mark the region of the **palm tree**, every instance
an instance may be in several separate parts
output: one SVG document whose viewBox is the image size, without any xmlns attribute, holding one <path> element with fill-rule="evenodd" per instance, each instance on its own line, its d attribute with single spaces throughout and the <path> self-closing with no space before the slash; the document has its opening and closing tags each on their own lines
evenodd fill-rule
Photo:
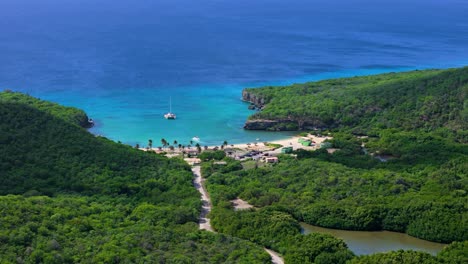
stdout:
<svg viewBox="0 0 468 264">
<path fill-rule="evenodd" d="M 194 144 L 193 143 L 192 139 L 191 141 L 190 139 L 190 145 Z"/>
<path fill-rule="evenodd" d="M 161 142 L 163 146 L 163 148 L 167 146 L 168 143 L 167 142 L 163 137 L 161 140 Z"/>
<path fill-rule="evenodd" d="M 178 146 L 179 150 L 180 149 L 182 148 L 182 144 L 179 143 Z"/>
<path fill-rule="evenodd" d="M 208 150 L 208 146 L 205 145 L 204 148 L 206 150 Z"/>
<path fill-rule="evenodd" d="M 140 147 L 138 143 L 135 145 L 135 149 L 139 149 Z"/>
<path fill-rule="evenodd" d="M 201 147 L 199 143 L 195 143 L 197 144 L 195 145 L 197 149 L 197 150 L 200 154 L 201 150 Z"/>
<path fill-rule="evenodd" d="M 148 140 L 148 145 L 150 149 L 152 148 L 153 140 L 151 139 Z"/>
<path fill-rule="evenodd" d="M 175 147 L 178 143 L 177 140 L 174 140 L 173 143 Z"/>
<path fill-rule="evenodd" d="M 223 146 L 227 146 L 228 144 L 229 143 L 225 140 L 223 143 Z"/>
</svg>

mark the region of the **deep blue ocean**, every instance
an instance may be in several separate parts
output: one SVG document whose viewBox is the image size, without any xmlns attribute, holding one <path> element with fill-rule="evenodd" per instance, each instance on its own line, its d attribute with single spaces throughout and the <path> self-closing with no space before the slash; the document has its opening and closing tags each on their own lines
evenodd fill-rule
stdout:
<svg viewBox="0 0 468 264">
<path fill-rule="evenodd" d="M 319 79 L 428 68 L 443 68 L 468 65 L 468 0 L 373 0 L 131 0 L 0 0 L 0 89 L 11 89 L 24 92 L 41 98 L 84 109 L 97 123 L 92 132 L 124 143 L 145 145 L 150 138 L 157 144 L 161 138 L 186 144 L 194 136 L 200 137 L 203 145 L 221 144 L 226 139 L 229 143 L 250 142 L 258 138 L 263 141 L 284 137 L 287 133 L 274 133 L 243 131 L 242 126 L 248 115 L 252 113 L 240 99 L 242 88 L 266 85 L 280 85 Z M 172 97 L 172 108 L 179 118 L 174 121 L 164 120 L 163 115 L 169 109 L 169 97 Z"/>
</svg>

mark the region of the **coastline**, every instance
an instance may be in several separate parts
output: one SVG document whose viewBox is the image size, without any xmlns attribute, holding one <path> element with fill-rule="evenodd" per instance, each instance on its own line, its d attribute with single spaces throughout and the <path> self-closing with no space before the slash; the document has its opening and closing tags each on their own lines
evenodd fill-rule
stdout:
<svg viewBox="0 0 468 264">
<path fill-rule="evenodd" d="M 284 139 L 293 131 L 280 131 L 285 135 L 280 135 L 275 131 L 246 131 L 241 128 L 253 112 L 248 109 L 248 102 L 242 101 L 242 89 L 250 87 L 280 86 L 316 81 L 357 76 L 366 76 L 384 73 L 429 69 L 433 68 L 442 69 L 453 68 L 467 63 L 455 62 L 444 65 L 427 65 L 410 67 L 378 68 L 367 69 L 365 68 L 344 70 L 307 75 L 281 80 L 274 80 L 262 82 L 228 83 L 215 83 L 195 84 L 188 86 L 190 91 L 206 90 L 208 94 L 213 95 L 212 99 L 206 98 L 200 101 L 200 95 L 196 93 L 185 95 L 185 99 L 180 101 L 176 94 L 156 89 L 139 91 L 137 99 L 142 109 L 134 109 L 118 108 L 116 113 L 115 105 L 119 105 L 118 98 L 105 99 L 97 97 L 93 98 L 79 99 L 80 95 L 74 96 L 72 101 L 66 99 L 71 95 L 63 97 L 55 92 L 53 97 L 41 95 L 45 99 L 81 107 L 95 120 L 96 124 L 90 131 L 95 134 L 100 134 L 112 140 L 132 145 L 139 144 L 144 146 L 149 138 L 158 142 L 162 137 L 171 140 L 175 139 L 186 144 L 193 136 L 198 135 L 202 140 L 201 145 L 213 146 L 230 139 L 237 144 L 252 142 L 257 137 L 267 137 Z M 165 98 L 172 95 L 175 111 L 178 115 L 178 119 L 174 122 L 169 122 L 162 117 L 163 113 L 167 111 L 166 102 L 156 103 L 162 105 L 162 110 L 152 102 L 148 102 L 146 98 L 153 98 L 158 97 Z M 93 105 L 103 105 L 101 100 L 108 101 L 105 108 L 94 109 Z M 223 117 L 219 117 L 215 109 L 224 109 Z M 83 101 L 88 102 L 93 102 L 83 106 Z M 195 112 L 193 108 L 205 110 Z M 182 101 L 191 102 L 183 105 Z M 204 126 L 199 126 L 202 119 Z M 105 109 L 112 106 L 112 110 Z"/>
<path fill-rule="evenodd" d="M 308 134 L 307 138 L 311 139 L 314 142 L 315 146 L 304 146 L 298 142 L 299 138 L 305 138 L 298 134 L 297 135 L 288 137 L 283 139 L 268 141 L 268 143 L 273 144 L 278 144 L 284 147 L 289 147 L 287 146 L 293 147 L 293 149 L 301 148 L 308 149 L 314 149 L 322 143 L 327 139 L 332 139 L 328 136 L 322 136 L 320 137 Z M 259 140 L 260 141 L 228 145 L 232 148 L 259 150 L 267 149 L 270 147 L 265 146 L 263 141 Z M 257 143 L 257 145 L 254 144 Z"/>
<path fill-rule="evenodd" d="M 332 139 L 332 136 L 317 136 L 309 134 L 305 137 L 298 134 L 287 137 L 282 139 L 274 140 L 265 142 L 260 139 L 258 141 L 252 142 L 229 144 L 224 147 L 224 149 L 230 149 L 246 151 L 274 151 L 280 153 L 282 147 L 291 147 L 295 150 L 301 148 L 307 150 L 315 150 L 319 148 L 321 143 L 328 139 Z M 149 148 L 139 148 L 140 150 L 147 151 L 155 151 L 156 153 L 160 153 L 165 152 L 169 154 L 179 154 L 183 151 L 178 148 L 174 148 L 174 150 L 170 150 L 166 147 L 167 148 L 161 150 L 157 147 Z M 313 144 L 310 146 L 303 146 L 298 140 L 301 138 L 305 138 L 310 139 Z M 221 146 L 217 145 L 210 145 L 206 146 L 208 150 L 212 150 L 216 148 L 221 149 Z M 277 147 L 268 146 L 264 143 L 279 145 L 282 145 Z M 195 150 L 196 148 L 193 145 L 185 150 Z M 203 152 L 205 146 L 201 146 Z"/>
</svg>

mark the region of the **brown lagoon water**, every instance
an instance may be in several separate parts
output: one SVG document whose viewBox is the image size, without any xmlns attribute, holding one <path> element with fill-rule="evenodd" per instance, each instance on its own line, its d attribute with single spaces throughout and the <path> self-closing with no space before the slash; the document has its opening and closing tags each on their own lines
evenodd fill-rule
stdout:
<svg viewBox="0 0 468 264">
<path fill-rule="evenodd" d="M 446 244 L 431 242 L 409 236 L 410 235 L 395 232 L 385 231 L 353 231 L 343 230 L 324 228 L 303 223 L 301 225 L 304 234 L 315 232 L 330 234 L 336 237 L 343 239 L 346 243 L 351 251 L 352 251 L 357 255 L 364 255 L 401 249 L 406 250 L 414 250 L 427 252 L 434 255 L 441 251 Z"/>
</svg>

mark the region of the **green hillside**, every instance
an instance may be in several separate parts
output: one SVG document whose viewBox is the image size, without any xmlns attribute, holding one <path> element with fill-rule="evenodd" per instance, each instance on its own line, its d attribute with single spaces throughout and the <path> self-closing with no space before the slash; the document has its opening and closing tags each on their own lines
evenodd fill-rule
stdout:
<svg viewBox="0 0 468 264">
<path fill-rule="evenodd" d="M 335 150 L 329 153 L 325 148 L 312 151 L 297 149 L 292 155 L 279 155 L 280 164 L 242 166 L 241 162 L 226 158 L 227 166 L 221 166 L 208 162 L 203 164 L 204 175 L 208 177 L 207 186 L 215 206 L 211 216 L 214 227 L 224 233 L 251 240 L 262 245 L 271 247 L 283 254 L 288 263 L 467 263 L 468 232 L 468 150 L 467 141 L 468 115 L 466 95 L 468 88 L 468 67 L 458 69 L 417 71 L 330 80 L 280 87 L 269 87 L 243 90 L 243 99 L 256 105 L 260 111 L 251 116 L 245 125 L 245 129 L 280 130 L 308 130 L 312 133 L 330 133 L 329 147 Z M 353 230 L 386 230 L 404 233 L 427 240 L 451 244 L 436 256 L 416 251 L 399 251 L 355 257 L 335 239 L 326 237 L 297 235 L 298 221 L 329 228 Z M 234 211 L 229 201 L 239 197 L 258 208 L 250 211 Z M 380 161 L 376 156 L 386 157 Z"/>
<path fill-rule="evenodd" d="M 227 165 L 221 166 L 208 162 L 203 164 L 204 176 L 208 177 L 207 185 L 215 207 L 211 214 L 212 224 L 220 232 L 249 240 L 282 253 L 287 263 L 375 263 L 467 263 L 468 220 L 468 148 L 437 137 L 435 147 L 441 149 L 438 161 L 430 164 L 435 158 L 424 159 L 431 154 L 429 145 L 419 149 L 409 146 L 410 152 L 405 152 L 403 156 L 387 162 L 379 162 L 375 158 L 353 150 L 352 140 L 338 139 L 333 144 L 340 142 L 343 149 L 329 155 L 325 149 L 314 152 L 296 151 L 297 158 L 284 155 L 279 157 L 280 164 L 244 170 L 239 161 L 226 158 Z M 316 233 L 305 235 L 299 234 L 299 221 L 330 228 L 354 230 L 387 230 L 405 233 L 422 239 L 453 244 L 434 257 L 427 253 L 412 251 L 399 251 L 360 257 L 355 257 L 339 239 Z M 259 209 L 246 211 L 234 211 L 230 201 L 238 197 L 247 201 Z M 421 156 L 412 160 L 411 155 Z"/>
<path fill-rule="evenodd" d="M 23 104 L 31 106 L 39 110 L 47 113 L 71 123 L 84 127 L 89 127 L 93 125 L 89 122 L 89 118 L 83 110 L 72 107 L 66 107 L 52 102 L 41 100 L 31 96 L 16 92 L 6 90 L 0 93 L 0 102 L 7 102 Z"/>
<path fill-rule="evenodd" d="M 190 169 L 182 160 L 170 159 L 151 153 L 147 153 L 92 135 L 77 125 L 74 118 L 75 111 L 61 111 L 61 107 L 14 93 L 15 100 L 10 99 L 0 100 L 0 257 L 2 263 L 201 263 L 268 263 L 270 258 L 261 247 L 239 239 L 199 231 L 197 221 L 201 205 L 199 194 L 192 185 L 192 175 Z M 1 98 L 9 97 L 10 93 L 3 93 Z"/>
<path fill-rule="evenodd" d="M 244 99 L 252 102 L 263 108 L 260 112 L 253 114 L 246 125 L 246 129 L 256 129 L 255 120 L 273 120 L 282 121 L 262 128 L 272 130 L 305 130 L 315 128 L 351 128 L 354 132 L 366 134 L 375 129 L 397 128 L 406 130 L 423 129 L 427 131 L 442 127 L 465 133 L 468 127 L 468 112 L 466 96 L 468 89 L 468 67 L 455 69 L 414 71 L 399 73 L 391 73 L 369 76 L 336 79 L 279 87 L 267 87 L 243 90 Z"/>
</svg>

